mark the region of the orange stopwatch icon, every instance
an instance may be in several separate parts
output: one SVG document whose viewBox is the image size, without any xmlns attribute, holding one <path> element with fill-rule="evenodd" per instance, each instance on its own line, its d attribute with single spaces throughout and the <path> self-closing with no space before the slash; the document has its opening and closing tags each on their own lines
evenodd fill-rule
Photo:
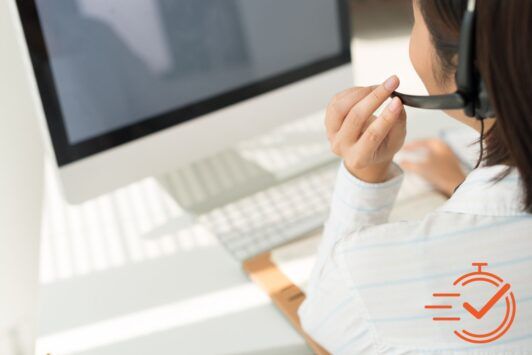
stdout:
<svg viewBox="0 0 532 355">
<path fill-rule="evenodd" d="M 483 267 L 488 266 L 486 262 L 477 262 L 472 264 L 478 270 L 462 275 L 454 281 L 453 286 L 463 288 L 468 287 L 475 283 L 484 283 L 493 286 L 495 293 L 489 295 L 489 300 L 480 309 L 476 308 L 467 301 L 461 304 L 464 310 L 478 320 L 482 320 L 485 315 L 488 314 L 493 307 L 500 302 L 505 304 L 505 313 L 502 321 L 494 330 L 484 333 L 475 333 L 464 329 L 458 330 L 454 330 L 454 334 L 459 338 L 467 342 L 478 344 L 490 343 L 502 337 L 511 327 L 515 318 L 516 310 L 516 301 L 510 284 L 506 282 L 500 277 L 492 273 L 482 270 Z M 433 296 L 439 300 L 446 298 L 460 298 L 462 293 L 456 292 L 451 293 L 434 293 Z M 432 317 L 433 320 L 439 322 L 459 322 L 461 317 Z M 436 305 L 426 305 L 424 309 L 453 309 L 452 305 L 434 304 Z"/>
</svg>

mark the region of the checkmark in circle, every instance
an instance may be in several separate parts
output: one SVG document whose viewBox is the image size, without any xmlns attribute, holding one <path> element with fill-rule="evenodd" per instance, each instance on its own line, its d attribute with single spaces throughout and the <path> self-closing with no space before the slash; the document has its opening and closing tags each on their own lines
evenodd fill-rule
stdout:
<svg viewBox="0 0 532 355">
<path fill-rule="evenodd" d="M 492 296 L 490 300 L 479 310 L 478 310 L 469 303 L 464 301 L 463 307 L 471 314 L 476 318 L 479 319 L 483 318 L 486 313 L 507 293 L 510 288 L 510 284 L 506 283 L 505 285 L 498 290 L 494 296 Z"/>
</svg>

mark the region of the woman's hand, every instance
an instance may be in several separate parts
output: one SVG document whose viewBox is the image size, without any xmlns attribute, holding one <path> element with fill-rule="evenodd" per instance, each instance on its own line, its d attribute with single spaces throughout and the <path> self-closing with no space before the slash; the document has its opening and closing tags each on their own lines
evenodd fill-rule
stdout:
<svg viewBox="0 0 532 355">
<path fill-rule="evenodd" d="M 406 133 L 406 116 L 401 100 L 395 97 L 378 118 L 372 114 L 389 98 L 391 94 L 399 85 L 399 79 L 394 75 L 381 85 L 373 87 L 362 87 L 349 89 L 336 95 L 328 106 L 326 116 L 326 125 L 328 137 L 333 152 L 344 160 L 344 164 L 351 174 L 364 181 L 371 183 L 377 183 L 385 181 L 389 178 L 389 169 L 393 158 L 403 145 Z"/>
<path fill-rule="evenodd" d="M 465 174 L 462 170 L 459 160 L 448 145 L 439 139 L 430 139 L 408 143 L 403 149 L 408 152 L 419 151 L 423 153 L 423 157 L 417 161 L 405 160 L 399 163 L 405 169 L 416 173 L 424 178 L 438 190 L 449 198 L 454 192 L 455 188 L 463 182 L 465 178 Z"/>
</svg>

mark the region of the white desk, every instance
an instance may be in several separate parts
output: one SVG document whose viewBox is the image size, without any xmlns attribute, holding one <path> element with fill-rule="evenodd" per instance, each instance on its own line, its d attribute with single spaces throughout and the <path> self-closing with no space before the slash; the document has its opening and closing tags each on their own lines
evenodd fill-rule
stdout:
<svg viewBox="0 0 532 355">
<path fill-rule="evenodd" d="M 44 225 L 41 299 L 41 326 L 38 346 L 40 353 L 65 354 L 261 354 L 308 354 L 309 350 L 302 340 L 260 290 L 247 279 L 239 264 L 231 258 L 208 231 L 201 227 L 192 225 L 180 230 L 187 222 L 182 213 L 158 186 L 154 179 L 150 178 L 80 206 L 65 206 L 61 201 L 55 185 L 48 183 L 47 210 Z"/>
</svg>

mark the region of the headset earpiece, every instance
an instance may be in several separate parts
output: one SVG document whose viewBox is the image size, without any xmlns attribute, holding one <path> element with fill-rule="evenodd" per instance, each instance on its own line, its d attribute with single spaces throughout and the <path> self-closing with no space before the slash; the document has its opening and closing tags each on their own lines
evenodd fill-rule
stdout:
<svg viewBox="0 0 532 355">
<path fill-rule="evenodd" d="M 475 117 L 478 119 L 482 119 L 494 117 L 495 113 L 488 94 L 487 88 L 483 80 L 479 78 L 478 83 L 478 91 L 477 96 L 475 102 Z"/>
</svg>

